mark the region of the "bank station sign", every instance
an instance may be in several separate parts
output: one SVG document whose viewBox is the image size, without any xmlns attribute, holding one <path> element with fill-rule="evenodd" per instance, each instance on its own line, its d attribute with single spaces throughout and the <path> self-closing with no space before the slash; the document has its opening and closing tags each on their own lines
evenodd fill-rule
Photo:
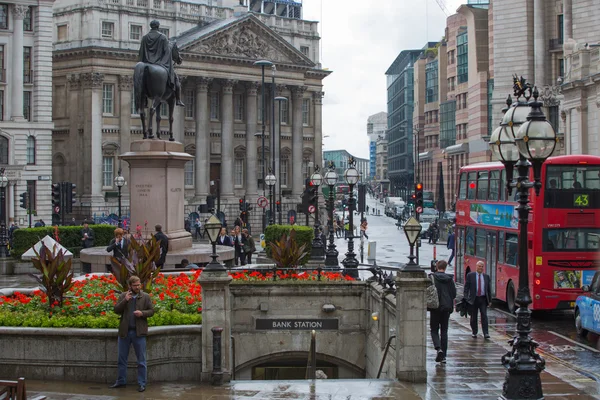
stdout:
<svg viewBox="0 0 600 400">
<path fill-rule="evenodd" d="M 256 319 L 256 330 L 339 330 L 339 319 Z"/>
</svg>

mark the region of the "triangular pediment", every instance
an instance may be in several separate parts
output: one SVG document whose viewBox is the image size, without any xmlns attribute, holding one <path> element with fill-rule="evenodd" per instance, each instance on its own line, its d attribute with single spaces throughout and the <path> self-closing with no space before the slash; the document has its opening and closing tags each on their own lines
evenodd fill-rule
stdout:
<svg viewBox="0 0 600 400">
<path fill-rule="evenodd" d="M 193 32 L 185 33 L 177 40 L 180 50 L 187 53 L 236 59 L 255 60 L 268 60 L 278 64 L 287 64 L 312 68 L 316 65 L 312 61 L 252 14 L 241 17 L 219 21 L 213 23 Z"/>
</svg>

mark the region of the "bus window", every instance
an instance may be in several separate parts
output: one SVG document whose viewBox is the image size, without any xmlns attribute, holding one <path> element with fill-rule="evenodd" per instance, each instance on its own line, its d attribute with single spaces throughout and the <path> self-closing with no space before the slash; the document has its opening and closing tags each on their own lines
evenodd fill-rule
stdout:
<svg viewBox="0 0 600 400">
<path fill-rule="evenodd" d="M 499 170 L 495 170 L 490 172 L 489 193 L 488 199 L 494 201 L 495 201 L 499 200 L 500 192 L 500 172 Z"/>
<path fill-rule="evenodd" d="M 486 255 L 486 231 L 483 229 L 476 229 L 475 253 L 476 256 L 484 258 Z"/>
<path fill-rule="evenodd" d="M 503 169 L 501 172 L 500 181 L 500 201 L 505 201 L 507 197 L 506 196 L 506 170 Z"/>
<path fill-rule="evenodd" d="M 500 263 L 504 263 L 505 261 L 505 242 L 504 244 L 505 236 L 505 232 L 500 230 L 499 235 L 498 258 L 498 262 Z"/>
<path fill-rule="evenodd" d="M 463 172 L 460 176 L 459 193 L 459 199 L 464 200 L 466 199 L 467 195 L 467 174 Z"/>
<path fill-rule="evenodd" d="M 488 188 L 489 184 L 488 177 L 489 174 L 488 171 L 481 171 L 478 173 L 477 186 L 477 199 L 480 200 L 487 200 L 488 196 Z"/>
<path fill-rule="evenodd" d="M 508 233 L 506 235 L 506 264 L 517 266 L 518 260 L 518 234 Z"/>
<path fill-rule="evenodd" d="M 585 174 L 585 180 L 586 188 L 591 189 L 600 189 L 600 172 L 596 173 L 596 171 L 588 170 Z"/>
<path fill-rule="evenodd" d="M 546 172 L 546 190 L 552 190 L 587 189 L 600 189 L 600 166 L 596 165 L 583 165 L 578 164 L 574 165 L 548 165 Z"/>
<path fill-rule="evenodd" d="M 465 254 L 468 255 L 475 255 L 475 230 L 473 227 L 470 227 L 466 228 L 466 245 Z"/>
<path fill-rule="evenodd" d="M 476 199 L 475 198 L 476 193 L 477 181 L 476 183 L 477 173 L 475 172 L 470 172 L 468 175 L 468 184 L 467 199 L 472 200 Z"/>
<path fill-rule="evenodd" d="M 600 229 L 596 228 L 570 228 L 566 229 L 545 229 L 543 232 L 543 250 L 549 252 L 558 251 L 556 252 L 573 251 L 597 251 L 600 249 L 599 245 L 600 239 Z"/>
</svg>

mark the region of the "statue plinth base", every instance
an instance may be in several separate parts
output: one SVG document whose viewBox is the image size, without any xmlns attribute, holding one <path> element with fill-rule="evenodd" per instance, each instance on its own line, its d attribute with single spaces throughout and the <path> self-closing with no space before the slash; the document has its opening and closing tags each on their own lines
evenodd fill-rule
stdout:
<svg viewBox="0 0 600 400">
<path fill-rule="evenodd" d="M 130 165 L 130 175 L 128 187 L 130 194 L 130 231 L 134 233 L 137 225 L 153 231 L 156 224 L 160 224 L 163 231 L 169 239 L 169 250 L 177 250 L 192 247 L 192 235 L 184 229 L 184 169 L 187 162 L 195 158 L 184 151 L 183 143 L 148 139 L 131 142 L 130 151 L 119 156 Z"/>
</svg>

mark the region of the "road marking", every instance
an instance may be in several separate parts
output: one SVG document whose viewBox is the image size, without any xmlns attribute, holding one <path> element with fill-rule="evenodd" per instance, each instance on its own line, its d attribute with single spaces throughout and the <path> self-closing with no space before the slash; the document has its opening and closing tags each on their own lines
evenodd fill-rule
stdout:
<svg viewBox="0 0 600 400">
<path fill-rule="evenodd" d="M 547 331 L 550 333 L 561 338 L 584 348 L 591 351 L 596 353 L 600 353 L 600 351 L 594 348 L 578 342 L 571 339 L 565 336 L 560 334 L 553 331 Z"/>
</svg>

